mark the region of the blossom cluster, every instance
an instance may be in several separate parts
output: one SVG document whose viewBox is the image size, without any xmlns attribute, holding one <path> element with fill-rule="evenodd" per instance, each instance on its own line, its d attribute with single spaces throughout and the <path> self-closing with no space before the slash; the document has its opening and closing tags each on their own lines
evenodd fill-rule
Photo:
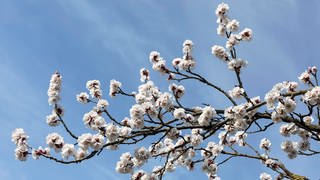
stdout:
<svg viewBox="0 0 320 180">
<path fill-rule="evenodd" d="M 14 142 L 16 146 L 15 153 L 15 158 L 21 161 L 25 161 L 27 159 L 29 146 L 27 141 L 29 137 L 24 131 L 24 130 L 20 128 L 16 128 L 12 133 L 12 142 Z"/>
<path fill-rule="evenodd" d="M 58 104 L 61 98 L 60 95 L 61 88 L 62 76 L 57 72 L 55 72 L 52 76 L 49 84 L 48 93 L 48 101 L 50 105 L 54 105 L 54 109 L 53 109 L 51 114 L 46 117 L 47 120 L 46 121 L 49 126 L 58 126 L 60 121 L 60 117 L 64 115 L 64 110 L 62 106 Z"/>
<path fill-rule="evenodd" d="M 218 26 L 217 29 L 217 34 L 223 36 L 227 36 L 226 49 L 223 47 L 218 45 L 214 45 L 212 48 L 212 54 L 216 56 L 219 59 L 227 63 L 228 63 L 228 69 L 233 70 L 239 71 L 242 68 L 246 66 L 248 62 L 244 60 L 237 58 L 236 55 L 235 46 L 239 44 L 242 41 L 250 41 L 252 38 L 253 34 L 251 29 L 247 28 L 243 29 L 240 33 L 236 34 L 236 32 L 238 32 L 240 24 L 236 19 L 230 19 L 228 16 L 229 7 L 228 4 L 223 3 L 219 4 L 215 12 L 217 19 Z"/>
</svg>

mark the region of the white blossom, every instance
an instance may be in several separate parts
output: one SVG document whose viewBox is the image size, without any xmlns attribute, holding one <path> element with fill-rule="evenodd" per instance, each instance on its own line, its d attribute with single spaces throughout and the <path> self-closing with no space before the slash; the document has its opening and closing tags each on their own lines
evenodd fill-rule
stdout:
<svg viewBox="0 0 320 180">
<path fill-rule="evenodd" d="M 252 38 L 253 34 L 251 29 L 247 28 L 245 28 L 240 34 L 242 38 L 242 40 L 246 41 L 250 41 Z"/>
<path fill-rule="evenodd" d="M 221 3 L 221 5 L 220 3 L 216 9 L 215 13 L 218 17 L 222 17 L 226 16 L 229 10 L 229 5 L 224 3 Z"/>
<path fill-rule="evenodd" d="M 22 128 L 19 128 L 15 129 L 12 133 L 12 140 L 11 138 L 12 142 L 13 142 L 17 145 L 19 145 L 26 144 L 29 137 L 28 135 L 27 137 L 27 135 Z"/>
<path fill-rule="evenodd" d="M 15 152 L 15 158 L 18 160 L 22 161 L 26 161 L 28 156 L 28 146 L 24 144 L 25 145 L 20 145 L 16 147 Z"/>
<path fill-rule="evenodd" d="M 239 87 L 237 87 L 233 88 L 233 89 L 229 91 L 229 95 L 233 98 L 240 99 L 244 92 L 244 89 Z"/>
<path fill-rule="evenodd" d="M 269 139 L 265 138 L 263 138 L 262 140 L 261 138 L 260 144 L 259 148 L 260 146 L 260 149 L 268 151 L 270 151 L 271 143 Z"/>
<path fill-rule="evenodd" d="M 87 81 L 86 86 L 89 91 L 91 96 L 94 98 L 99 98 L 97 99 L 101 98 L 102 94 L 102 93 L 100 85 L 100 81 L 98 80 L 89 80 L 91 81 Z"/>
<path fill-rule="evenodd" d="M 316 105 L 320 106 L 320 86 L 317 86 L 313 88 L 305 93 L 303 97 L 303 100 L 311 105 Z"/>
<path fill-rule="evenodd" d="M 232 59 L 232 60 L 228 62 L 228 68 L 229 70 L 233 70 L 240 69 L 247 66 L 248 62 L 248 61 L 240 59 Z"/>
<path fill-rule="evenodd" d="M 301 74 L 298 78 L 302 83 L 307 83 L 305 84 L 310 83 L 311 79 L 311 74 L 307 71 L 306 71 L 302 73 Z"/>
<path fill-rule="evenodd" d="M 48 134 L 46 138 L 46 142 L 49 146 L 51 148 L 55 148 L 53 149 L 57 152 L 61 150 L 64 144 L 64 140 L 62 136 L 61 136 L 57 133 L 51 133 L 49 134 Z"/>
<path fill-rule="evenodd" d="M 62 158 L 68 159 L 70 156 L 75 156 L 76 152 L 74 148 L 74 145 L 72 144 L 64 144 L 61 151 Z"/>
<path fill-rule="evenodd" d="M 185 109 L 182 108 L 178 108 L 174 110 L 173 114 L 176 119 L 181 119 L 185 117 Z"/>
<path fill-rule="evenodd" d="M 115 97 L 115 96 L 119 91 L 119 89 L 121 86 L 122 85 L 121 82 L 117 81 L 113 79 L 114 80 L 110 80 L 109 92 L 109 96 L 111 97 Z"/>
<path fill-rule="evenodd" d="M 202 169 L 205 173 L 214 174 L 217 172 L 217 168 L 219 168 L 217 166 L 212 159 L 205 159 L 202 166 Z"/>
<path fill-rule="evenodd" d="M 225 49 L 224 47 L 216 45 L 215 44 L 212 48 L 212 54 L 216 56 L 218 58 L 224 61 L 226 61 L 228 58 L 228 54 Z"/>
<path fill-rule="evenodd" d="M 216 114 L 216 113 L 215 109 L 209 106 L 206 106 L 206 107 L 202 109 L 202 112 L 198 119 L 198 121 L 199 125 L 203 126 L 207 126 L 209 125 L 211 120 Z"/>
<path fill-rule="evenodd" d="M 60 121 L 59 122 L 59 118 L 57 114 L 56 113 L 52 113 L 54 114 L 51 114 L 46 117 L 47 121 L 46 121 L 49 126 L 58 126 Z"/>
<path fill-rule="evenodd" d="M 226 27 L 229 31 L 234 32 L 238 31 L 239 27 L 239 23 L 240 25 L 239 21 L 238 21 L 234 19 L 230 21 L 229 21 L 227 25 L 226 26 Z"/>
<path fill-rule="evenodd" d="M 91 148 L 95 150 L 98 150 L 102 148 L 104 144 L 104 136 L 103 136 L 100 134 L 96 134 L 92 136 L 91 141 Z"/>
<path fill-rule="evenodd" d="M 261 173 L 259 178 L 261 179 L 259 180 L 272 180 L 272 179 L 271 175 L 268 174 L 264 172 L 265 173 Z"/>
<path fill-rule="evenodd" d="M 140 80 L 141 82 L 145 82 L 149 80 L 150 80 L 150 73 L 148 69 L 143 68 L 141 69 L 140 70 Z"/>
<path fill-rule="evenodd" d="M 48 103 L 51 105 L 57 104 L 60 99 L 60 95 L 61 87 L 62 76 L 57 72 L 55 72 L 52 76 L 50 81 L 49 88 L 47 93 L 49 98 L 48 99 Z"/>
<path fill-rule="evenodd" d="M 105 134 L 109 141 L 115 141 L 119 136 L 119 129 L 116 125 L 109 123 L 111 124 L 107 124 L 105 128 Z"/>
<path fill-rule="evenodd" d="M 226 43 L 226 48 L 230 50 L 236 45 L 239 44 L 240 40 L 239 39 L 236 35 L 232 34 L 228 39 Z"/>
<path fill-rule="evenodd" d="M 117 162 L 116 167 L 116 171 L 120 173 L 126 174 L 134 172 L 133 171 L 133 169 L 134 163 L 133 163 L 131 154 L 128 151 L 127 153 L 123 153 L 120 158 L 120 161 Z"/>
<path fill-rule="evenodd" d="M 102 109 L 108 108 L 107 107 L 109 104 L 107 100 L 103 99 L 99 99 L 98 103 L 97 104 L 97 108 Z"/>
<path fill-rule="evenodd" d="M 76 96 L 77 101 L 81 103 L 85 104 L 89 102 L 89 96 L 86 92 L 82 92 Z"/>
<path fill-rule="evenodd" d="M 93 136 L 91 136 L 93 135 L 89 133 L 86 133 L 82 134 L 82 135 L 78 137 L 77 142 L 78 142 L 78 146 L 85 151 L 88 150 L 88 149 L 91 145 Z"/>
</svg>

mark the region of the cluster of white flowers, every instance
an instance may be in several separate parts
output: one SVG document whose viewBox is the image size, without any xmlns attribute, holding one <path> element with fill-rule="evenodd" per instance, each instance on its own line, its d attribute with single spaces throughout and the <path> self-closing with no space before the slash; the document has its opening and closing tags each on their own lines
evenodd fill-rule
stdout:
<svg viewBox="0 0 320 180">
<path fill-rule="evenodd" d="M 172 96 L 168 93 L 166 92 L 162 94 L 161 94 L 157 100 L 156 102 L 156 106 L 159 107 L 160 107 L 167 110 L 171 109 L 173 106 Z"/>
<path fill-rule="evenodd" d="M 94 98 L 100 99 L 102 95 L 102 89 L 101 91 L 100 81 L 98 80 L 89 80 L 91 81 L 87 81 L 86 86 L 86 87 L 89 91 L 91 96 Z"/>
<path fill-rule="evenodd" d="M 233 89 L 229 91 L 229 95 L 233 98 L 240 99 L 242 96 L 244 92 L 244 89 L 239 87 L 234 87 Z"/>
<path fill-rule="evenodd" d="M 299 151 L 306 151 L 310 149 L 310 141 L 311 133 L 303 129 L 299 128 L 293 123 L 289 123 L 281 125 L 280 130 L 280 134 L 285 137 L 288 137 L 292 135 L 297 135 L 302 139 L 298 142 L 297 142 L 289 140 L 284 141 L 281 145 L 281 149 L 285 152 L 286 152 L 289 158 L 292 159 L 296 157 L 297 157 Z"/>
<path fill-rule="evenodd" d="M 141 105 L 137 104 L 136 104 L 132 106 L 130 110 L 130 115 L 131 119 L 130 123 L 132 128 L 134 128 L 141 129 L 144 125 L 144 118 L 145 110 Z"/>
<path fill-rule="evenodd" d="M 298 78 L 302 83 L 308 84 L 312 84 L 312 80 L 311 82 L 312 76 L 315 76 L 317 72 L 317 67 L 315 66 L 312 67 L 308 67 L 308 69 L 302 73 L 301 74 Z"/>
<path fill-rule="evenodd" d="M 87 151 L 89 148 L 90 147 L 95 150 L 98 150 L 102 148 L 105 143 L 104 138 L 104 136 L 100 134 L 97 134 L 93 135 L 89 133 L 85 133 L 78 137 L 77 143 L 78 141 L 78 146 L 84 151 L 82 152 L 87 152 Z"/>
<path fill-rule="evenodd" d="M 192 146 L 199 146 L 203 141 L 203 135 L 202 137 L 201 132 L 203 130 L 199 129 L 192 129 L 191 133 L 191 137 L 190 138 L 191 142 L 190 142 Z"/>
<path fill-rule="evenodd" d="M 265 96 L 265 100 L 267 103 L 268 110 L 269 109 L 274 109 L 275 107 L 275 103 L 279 102 L 278 101 L 282 96 L 282 94 L 287 93 L 295 92 L 298 86 L 298 83 L 293 81 L 291 82 L 287 81 L 283 81 L 285 82 L 278 83 L 274 85 L 272 89 L 268 92 L 267 92 Z"/>
<path fill-rule="evenodd" d="M 217 156 L 221 153 L 224 148 L 224 146 L 220 144 L 217 144 L 213 142 L 209 142 L 207 145 L 207 147 L 203 150 L 201 151 L 201 155 L 206 158 L 208 158 L 213 157 L 213 158 Z"/>
<path fill-rule="evenodd" d="M 303 97 L 303 100 L 309 104 L 312 105 L 318 105 L 319 108 L 320 106 L 320 86 L 315 86 L 317 87 L 314 87 L 310 90 L 305 93 Z"/>
<path fill-rule="evenodd" d="M 113 79 L 114 80 L 110 80 L 109 92 L 109 96 L 111 97 L 115 97 L 116 95 L 119 91 L 119 89 L 121 86 L 122 85 L 121 82 L 117 81 Z"/>
<path fill-rule="evenodd" d="M 207 174 L 209 175 L 207 176 L 211 176 L 216 174 L 218 167 L 215 163 L 214 160 L 210 159 L 205 159 L 202 165 L 202 170 Z"/>
<path fill-rule="evenodd" d="M 120 157 L 120 161 L 117 162 L 116 167 L 116 171 L 120 173 L 126 174 L 134 172 L 133 171 L 134 165 L 133 158 L 129 152 L 125 153 L 123 153 Z"/>
<path fill-rule="evenodd" d="M 203 126 L 207 126 L 209 125 L 211 120 L 212 120 L 215 115 L 216 117 L 216 113 L 215 109 L 209 106 L 207 106 L 203 108 L 202 111 L 201 115 L 199 116 L 198 121 L 199 125 Z"/>
<path fill-rule="evenodd" d="M 287 153 L 288 157 L 291 159 L 295 158 L 296 156 L 297 158 L 298 150 L 298 143 L 296 142 L 291 141 L 287 140 L 287 141 L 282 142 L 281 147 L 282 150 Z"/>
<path fill-rule="evenodd" d="M 29 147 L 27 141 L 29 137 L 24 131 L 24 130 L 20 128 L 16 128 L 12 133 L 12 143 L 13 141 L 16 145 L 17 146 L 15 150 L 15 156 L 17 160 L 24 161 L 27 159 L 28 153 L 28 149 Z"/>
<path fill-rule="evenodd" d="M 220 3 L 222 4 L 219 4 L 215 12 L 216 15 L 218 19 L 217 20 L 218 26 L 217 30 L 217 34 L 223 36 L 227 36 L 226 48 L 230 51 L 231 55 L 230 59 L 229 55 L 223 47 L 216 45 L 215 44 L 212 48 L 212 54 L 216 56 L 218 58 L 228 63 L 228 68 L 231 70 L 235 70 L 239 71 L 241 68 L 245 67 L 248 63 L 247 61 L 240 59 L 236 59 L 236 56 L 234 47 L 242 41 L 250 41 L 252 38 L 252 30 L 248 28 L 246 28 L 238 34 L 234 34 L 239 30 L 239 26 L 240 24 L 237 20 L 233 19 L 231 21 L 228 17 L 229 6 L 224 3 Z"/>
<path fill-rule="evenodd" d="M 146 163 L 147 161 L 150 157 L 150 153 L 146 148 L 142 147 L 140 148 L 135 150 L 133 161 L 135 165 L 135 166 L 139 167 Z"/>
<path fill-rule="evenodd" d="M 250 118 L 254 115 L 257 110 L 255 109 L 248 112 L 246 110 L 260 103 L 260 97 L 258 96 L 250 99 L 251 102 L 247 102 L 236 106 L 232 106 L 225 109 L 224 114 L 225 118 L 233 121 L 233 127 L 237 129 L 230 128 L 233 130 L 244 130 L 248 125 L 248 124 L 251 120 Z"/>
<path fill-rule="evenodd" d="M 101 128 L 104 128 L 106 124 L 105 119 L 99 114 L 94 110 L 92 110 L 89 112 L 84 114 L 83 119 L 84 124 L 88 127 L 96 131 L 101 130 Z"/>
<path fill-rule="evenodd" d="M 58 104 L 60 99 L 61 83 L 62 79 L 61 75 L 57 72 L 55 72 L 52 76 L 50 80 L 50 82 L 48 92 L 48 97 L 49 97 L 48 101 L 50 105 L 54 105 L 54 108 L 51 114 L 46 117 L 47 121 L 46 121 L 49 126 L 55 126 L 59 125 L 60 120 L 59 116 L 63 116 L 64 114 L 64 110 L 62 106 Z"/>
<path fill-rule="evenodd" d="M 62 79 L 61 75 L 57 72 L 55 72 L 52 76 L 50 81 L 49 88 L 47 93 L 49 98 L 48 99 L 48 103 L 51 105 L 57 104 L 60 99 L 61 83 Z"/>
<path fill-rule="evenodd" d="M 152 51 L 150 54 L 149 59 L 152 64 L 152 68 L 156 71 L 161 72 L 159 73 L 164 74 L 168 72 L 168 68 L 167 68 L 165 63 L 167 62 L 161 57 L 160 58 L 160 53 L 156 51 Z"/>
<path fill-rule="evenodd" d="M 177 85 L 173 83 L 174 84 L 172 84 L 169 86 L 169 90 L 172 92 L 175 97 L 179 99 L 180 98 L 184 95 L 185 91 L 185 90 L 184 86 L 180 85 Z"/>
<path fill-rule="evenodd" d="M 182 70 L 186 70 L 194 68 L 196 64 L 193 57 L 192 56 L 193 42 L 190 40 L 185 40 L 183 44 L 183 57 L 181 58 L 176 58 L 172 60 L 172 64 L 173 66 Z"/>
</svg>

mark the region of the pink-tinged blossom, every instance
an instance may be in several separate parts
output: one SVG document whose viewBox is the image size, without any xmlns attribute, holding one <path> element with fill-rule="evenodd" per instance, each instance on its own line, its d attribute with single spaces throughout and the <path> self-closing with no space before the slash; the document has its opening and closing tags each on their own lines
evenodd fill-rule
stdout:
<svg viewBox="0 0 320 180">
<path fill-rule="evenodd" d="M 41 146 L 37 149 L 33 149 L 32 152 L 32 158 L 36 160 L 37 160 L 39 159 L 41 155 L 50 156 L 50 148 L 46 147 L 48 148 L 42 148 Z"/>
</svg>

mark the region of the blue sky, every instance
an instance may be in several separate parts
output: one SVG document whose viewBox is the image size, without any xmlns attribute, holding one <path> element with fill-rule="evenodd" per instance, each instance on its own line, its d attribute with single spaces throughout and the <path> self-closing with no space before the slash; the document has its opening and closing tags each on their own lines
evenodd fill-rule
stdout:
<svg viewBox="0 0 320 180">
<path fill-rule="evenodd" d="M 45 117 L 51 110 L 47 103 L 47 88 L 51 74 L 57 70 L 63 75 L 62 105 L 67 109 L 65 119 L 72 129 L 78 134 L 88 131 L 82 124 L 82 117 L 91 107 L 78 104 L 75 100 L 75 94 L 85 90 L 86 80 L 100 79 L 106 96 L 109 80 L 114 78 L 122 82 L 126 90 L 135 91 L 139 83 L 139 69 L 143 67 L 151 68 L 148 59 L 149 52 L 156 49 L 169 63 L 174 58 L 180 56 L 182 43 L 185 39 L 192 39 L 195 45 L 194 56 L 198 62 L 197 71 L 202 73 L 211 81 L 227 89 L 234 85 L 235 77 L 227 70 L 226 66 L 211 55 L 210 47 L 216 44 L 224 45 L 226 41 L 217 35 L 214 11 L 220 1 L 210 0 L 195 1 L 191 0 L 138 0 L 116 1 L 63 0 L 47 1 L 27 0 L 23 1 L 13 0 L 0 0 L 0 111 L 2 124 L 0 134 L 2 141 L 0 164 L 0 179 L 13 180 L 56 179 L 60 178 L 79 179 L 128 179 L 128 176 L 119 175 L 113 170 L 120 153 L 106 151 L 100 156 L 78 165 L 66 166 L 45 160 L 21 162 L 16 161 L 13 154 L 14 146 L 10 139 L 12 130 L 17 127 L 23 127 L 30 137 L 30 145 L 45 145 L 45 136 L 52 131 L 63 132 L 61 128 L 52 129 L 45 124 Z M 277 0 L 261 1 L 251 0 L 227 1 L 231 8 L 230 16 L 239 20 L 242 28 L 247 27 L 253 28 L 254 36 L 253 42 L 241 44 L 237 51 L 240 57 L 249 61 L 249 65 L 242 74 L 250 95 L 262 97 L 275 83 L 286 80 L 297 80 L 297 76 L 310 65 L 319 65 L 318 40 L 317 34 L 320 30 L 320 2 L 316 0 L 311 1 Z M 280 150 L 279 144 L 282 140 L 276 127 L 267 133 L 273 140 L 274 155 L 282 158 L 286 162 L 292 162 L 287 166 L 294 171 L 308 175 L 313 179 L 320 176 L 317 169 L 319 157 L 308 159 L 304 157 L 289 161 Z M 222 167 L 218 174 L 224 179 L 235 177 L 239 179 L 258 179 L 260 173 L 264 171 L 271 172 L 255 161 L 237 159 Z M 211 92 L 206 88 L 186 83 L 187 93 L 185 103 L 196 105 L 202 102 L 208 102 L 219 108 L 225 107 L 224 100 L 216 93 Z M 133 102 L 129 102 L 124 97 L 110 100 L 111 105 L 110 110 L 118 118 L 128 117 L 128 110 Z M 167 176 L 167 179 L 183 179 L 205 178 L 205 175 L 198 170 L 192 173 L 179 169 L 176 173 Z M 162 90 L 166 90 L 168 83 L 157 73 L 152 73 L 152 78 Z M 121 147 L 120 152 L 128 151 L 130 147 Z M 258 145 L 260 137 L 255 139 Z"/>
</svg>

